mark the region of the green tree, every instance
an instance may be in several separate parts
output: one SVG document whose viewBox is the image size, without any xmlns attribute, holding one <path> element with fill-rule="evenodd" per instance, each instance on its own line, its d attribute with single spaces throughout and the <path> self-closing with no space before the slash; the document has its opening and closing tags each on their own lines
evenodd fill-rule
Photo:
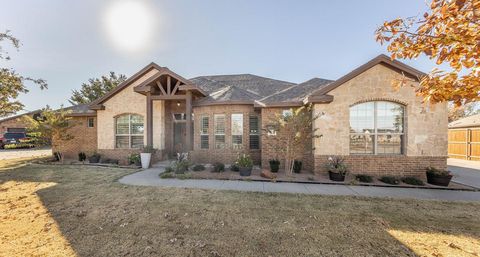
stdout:
<svg viewBox="0 0 480 257">
<path fill-rule="evenodd" d="M 19 74 L 12 68 L 8 68 L 0 67 L 0 117 L 4 117 L 15 113 L 22 110 L 24 106 L 21 102 L 17 100 L 18 96 L 22 93 L 28 93 L 29 91 L 25 83 L 26 81 L 30 81 L 40 86 L 41 89 L 46 89 L 47 85 L 46 81 L 42 79 L 34 79 L 29 77 L 25 77 Z M 20 41 L 16 38 L 8 30 L 5 32 L 0 34 L 0 60 L 7 61 L 11 59 L 8 53 L 1 45 L 2 42 L 10 42 L 14 48 L 18 50 L 20 46 Z"/>
<path fill-rule="evenodd" d="M 28 130 L 37 133 L 37 143 L 41 145 L 51 145 L 53 150 L 59 159 L 59 160 L 63 162 L 63 154 L 61 150 L 61 144 L 74 138 L 74 136 L 69 133 L 69 129 L 76 125 L 71 119 L 68 115 L 71 111 L 70 110 L 66 110 L 62 107 L 58 110 L 53 110 L 48 106 L 42 110 L 40 118 L 36 119 L 32 118 L 34 117 L 26 116 L 24 118 L 25 123 L 26 122 Z"/>
<path fill-rule="evenodd" d="M 276 150 L 280 157 L 285 160 L 285 171 L 286 175 L 291 176 L 293 173 L 294 160 L 303 158 L 305 153 L 309 153 L 313 150 L 312 146 L 312 139 L 321 137 L 322 136 L 315 133 L 319 130 L 313 126 L 314 121 L 319 118 L 319 114 L 314 114 L 312 105 L 308 105 L 297 108 L 291 109 L 290 112 L 284 115 L 283 113 L 277 114 L 269 122 L 271 127 L 273 127 L 276 131 L 276 135 L 268 135 L 274 140 L 269 140 L 269 146 Z"/>
<path fill-rule="evenodd" d="M 103 96 L 121 83 L 126 80 L 126 76 L 122 74 L 118 75 L 111 71 L 108 76 L 103 76 L 100 78 L 93 78 L 89 79 L 87 83 L 83 83 L 80 90 L 72 90 L 72 95 L 69 101 L 70 103 L 75 105 L 78 104 L 87 104 Z"/>
</svg>

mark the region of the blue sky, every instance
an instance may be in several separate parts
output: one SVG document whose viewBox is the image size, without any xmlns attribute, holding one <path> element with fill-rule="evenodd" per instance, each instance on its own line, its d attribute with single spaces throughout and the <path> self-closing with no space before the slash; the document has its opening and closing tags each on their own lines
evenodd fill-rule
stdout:
<svg viewBox="0 0 480 257">
<path fill-rule="evenodd" d="M 98 77 L 111 71 L 131 75 L 152 61 L 167 67 L 185 77 L 189 78 L 201 75 L 249 73 L 294 82 L 302 82 L 314 77 L 336 79 L 381 53 L 386 53 L 385 47 L 374 41 L 374 30 L 386 20 L 423 14 L 427 7 L 424 1 L 413 0 L 315 1 L 291 1 L 245 0 L 241 1 L 209 0 L 143 1 L 152 15 L 151 23 L 155 25 L 150 32 L 149 45 L 133 53 L 119 49 L 111 39 L 105 27 L 105 17 L 113 5 L 126 0 L 113 1 L 84 0 L 80 1 L 60 0 L 12 1 L 0 0 L 0 31 L 8 29 L 21 40 L 22 46 L 18 52 L 10 49 L 11 61 L 0 61 L 0 67 L 12 67 L 23 75 L 46 79 L 50 89 L 41 92 L 32 85 L 30 94 L 22 95 L 20 99 L 29 111 L 49 105 L 55 107 L 67 104 L 72 89 L 79 88 L 82 83 L 93 77 Z M 428 73 L 435 64 L 426 58 L 404 62 Z"/>
</svg>

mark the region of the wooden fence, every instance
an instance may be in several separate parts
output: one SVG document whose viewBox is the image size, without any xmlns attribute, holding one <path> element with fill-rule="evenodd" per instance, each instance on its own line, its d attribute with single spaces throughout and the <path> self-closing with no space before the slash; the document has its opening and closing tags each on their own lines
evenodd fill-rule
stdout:
<svg viewBox="0 0 480 257">
<path fill-rule="evenodd" d="M 448 157 L 469 160 L 480 160 L 480 128 L 471 128 L 467 129 L 449 129 L 448 134 Z"/>
</svg>

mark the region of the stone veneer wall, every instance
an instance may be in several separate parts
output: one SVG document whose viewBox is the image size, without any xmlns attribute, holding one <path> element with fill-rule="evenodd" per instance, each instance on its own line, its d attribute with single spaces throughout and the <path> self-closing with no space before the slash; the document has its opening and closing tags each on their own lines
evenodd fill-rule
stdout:
<svg viewBox="0 0 480 257">
<path fill-rule="evenodd" d="M 250 154 L 256 165 L 260 163 L 261 150 L 249 150 L 249 115 L 261 115 L 253 109 L 253 105 L 217 105 L 215 106 L 193 107 L 194 119 L 194 149 L 191 153 L 192 160 L 195 162 L 204 163 L 208 163 L 221 162 L 227 164 L 232 164 L 240 153 L 246 153 Z M 232 150 L 231 121 L 231 114 L 243 113 L 243 117 L 243 150 Z M 214 136 L 214 114 L 225 114 L 226 121 L 225 128 L 225 139 L 226 149 L 214 149 L 215 145 Z M 203 116 L 209 116 L 209 149 L 200 149 L 200 121 Z"/>
<path fill-rule="evenodd" d="M 262 120 L 262 138 L 261 136 L 262 145 L 261 150 L 262 148 L 262 167 L 269 170 L 269 160 L 275 158 L 280 159 L 280 168 L 284 170 L 284 164 L 285 160 L 278 154 L 278 151 L 271 145 L 275 145 L 275 136 L 271 135 L 267 135 L 266 130 L 267 126 L 275 121 L 276 115 L 281 114 L 283 110 L 287 110 L 291 107 L 283 107 L 281 108 L 262 108 L 261 112 Z M 302 169 L 306 171 L 313 171 L 313 156 L 312 145 L 310 141 L 305 147 L 305 152 L 302 159 Z M 277 133 L 281 133 L 279 130 Z"/>
<path fill-rule="evenodd" d="M 78 153 L 83 152 L 88 156 L 93 154 L 96 150 L 97 144 L 97 121 L 96 117 L 93 117 L 95 121 L 93 128 L 88 127 L 88 117 L 72 117 L 71 122 L 76 124 L 71 128 L 70 128 L 68 133 L 74 137 L 71 140 L 58 142 L 53 143 L 58 147 L 53 147 L 52 151 L 54 152 L 59 151 L 63 153 L 65 158 L 72 159 L 78 159 Z"/>
<path fill-rule="evenodd" d="M 392 80 L 401 78 L 401 74 L 384 65 L 380 64 L 371 68 L 337 88 L 328 93 L 334 96 L 333 102 L 326 104 L 315 104 L 314 111 L 322 115 L 315 123 L 322 137 L 315 140 L 315 168 L 316 172 L 322 172 L 327 156 L 334 155 L 347 156 L 347 161 L 352 171 L 372 174 L 393 175 L 409 174 L 419 176 L 424 176 L 424 171 L 426 167 L 431 165 L 440 168 L 446 168 L 447 150 L 447 107 L 445 103 L 430 105 L 423 104 L 421 97 L 416 96 L 413 88 L 408 85 L 397 90 L 392 87 Z M 405 108 L 405 134 L 404 155 L 396 156 L 349 155 L 349 136 L 350 132 L 349 115 L 349 107 L 358 103 L 377 100 L 382 101 L 391 101 L 403 104 Z"/>
</svg>

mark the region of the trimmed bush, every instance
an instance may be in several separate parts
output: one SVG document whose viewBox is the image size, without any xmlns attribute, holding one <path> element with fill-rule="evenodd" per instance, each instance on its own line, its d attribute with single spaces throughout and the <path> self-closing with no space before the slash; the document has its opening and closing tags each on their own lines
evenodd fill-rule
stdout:
<svg viewBox="0 0 480 257">
<path fill-rule="evenodd" d="M 172 173 L 174 170 L 172 167 L 166 167 L 164 173 Z"/>
<path fill-rule="evenodd" d="M 230 166 L 230 170 L 236 172 L 240 171 L 239 170 L 239 166 L 237 164 L 233 164 Z"/>
<path fill-rule="evenodd" d="M 271 172 L 276 173 L 278 172 L 280 165 L 280 161 L 277 159 L 271 159 L 269 160 L 270 170 Z"/>
<path fill-rule="evenodd" d="M 217 162 L 213 165 L 214 167 L 213 172 L 223 172 L 225 169 L 225 165 L 223 163 Z"/>
<path fill-rule="evenodd" d="M 136 153 L 132 153 L 128 158 L 129 162 L 129 164 L 133 164 L 137 166 L 140 166 L 141 164 L 141 159 L 140 154 Z"/>
<path fill-rule="evenodd" d="M 84 152 L 80 152 L 78 155 L 78 160 L 83 162 L 84 161 L 86 160 L 86 154 Z"/>
<path fill-rule="evenodd" d="M 371 183 L 373 180 L 372 176 L 367 175 L 363 174 L 359 174 L 355 176 L 358 181 L 366 183 Z"/>
<path fill-rule="evenodd" d="M 396 185 L 400 183 L 399 179 L 395 178 L 397 177 L 388 176 L 384 176 L 379 179 L 382 182 L 393 185 Z"/>
<path fill-rule="evenodd" d="M 413 177 L 404 177 L 403 179 L 402 177 L 402 182 L 403 182 L 410 185 L 424 185 L 424 182 L 421 180 L 417 178 Z"/>
<path fill-rule="evenodd" d="M 300 173 L 300 172 L 302 168 L 302 161 L 294 160 L 293 168 L 293 172 L 296 173 Z"/>
<path fill-rule="evenodd" d="M 174 174 L 171 172 L 165 172 L 160 174 L 160 178 L 164 179 L 169 178 L 174 178 Z"/>
<path fill-rule="evenodd" d="M 184 173 L 186 174 L 177 174 L 176 177 L 177 178 L 181 180 L 187 179 L 191 179 L 192 177 L 193 176 L 189 173 Z"/>
<path fill-rule="evenodd" d="M 193 166 L 192 170 L 195 171 L 201 171 L 205 170 L 205 166 L 200 164 L 196 164 L 198 165 Z"/>
<path fill-rule="evenodd" d="M 21 143 L 15 144 L 8 144 L 4 145 L 4 149 L 22 149 L 33 148 L 34 146 L 34 145 L 30 143 L 26 143 L 22 142 Z"/>
</svg>

